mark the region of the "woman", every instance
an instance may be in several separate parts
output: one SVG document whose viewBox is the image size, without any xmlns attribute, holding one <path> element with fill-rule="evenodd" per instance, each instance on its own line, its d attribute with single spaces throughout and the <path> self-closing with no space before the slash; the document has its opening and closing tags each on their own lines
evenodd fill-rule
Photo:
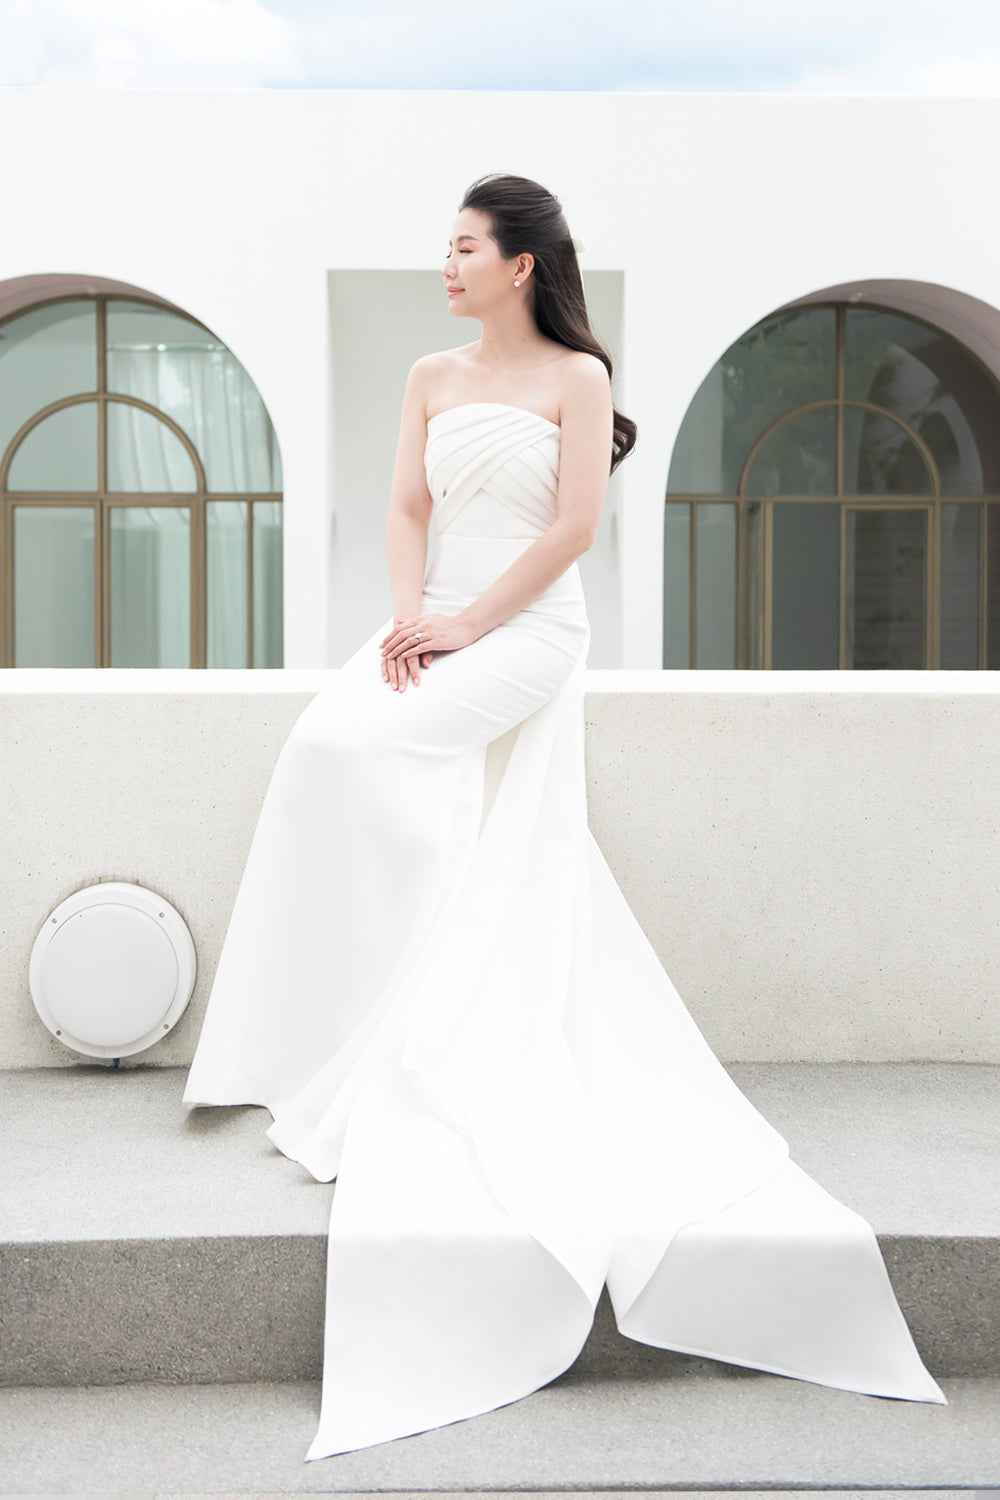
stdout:
<svg viewBox="0 0 1000 1500">
<path fill-rule="evenodd" d="M 536 182 L 494 173 L 469 187 L 455 220 L 443 271 L 451 315 L 480 321 L 479 341 L 416 361 L 407 380 L 386 530 L 394 612 L 307 707 L 282 748 L 260 813 L 184 1097 L 189 1104 L 260 1103 L 272 1112 L 271 1141 L 321 1181 L 337 1180 L 330 1222 L 322 1411 L 309 1459 L 341 1453 L 485 1412 L 534 1391 L 568 1368 L 584 1345 L 605 1282 L 621 1332 L 644 1342 L 856 1391 L 944 1403 L 911 1340 L 870 1226 L 790 1162 L 786 1143 L 741 1094 L 703 1039 L 625 901 L 586 824 L 583 694 L 590 631 L 577 561 L 595 535 L 609 473 L 634 447 L 636 426 L 612 407 L 609 358 L 591 332 L 573 243 L 558 200 Z M 427 527 L 433 518 L 439 547 L 426 570 Z"/>
</svg>

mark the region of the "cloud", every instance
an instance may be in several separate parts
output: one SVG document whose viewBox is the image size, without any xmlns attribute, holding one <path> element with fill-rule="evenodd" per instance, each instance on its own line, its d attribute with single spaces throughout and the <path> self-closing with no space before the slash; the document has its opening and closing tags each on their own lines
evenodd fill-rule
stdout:
<svg viewBox="0 0 1000 1500">
<path fill-rule="evenodd" d="M 0 83 L 9 85 L 614 90 L 725 92 L 995 94 L 1000 91 L 1000 13 L 992 0 L 954 0 L 946 7 L 923 0 L 848 0 L 805 6 L 797 0 L 621 0 L 508 0 L 506 7 L 448 7 L 425 0 L 6 0 L 0 8 Z"/>
<path fill-rule="evenodd" d="M 6 85 L 111 86 L 249 86 L 299 82 L 303 69 L 297 25 L 256 0 L 7 0 L 0 11 L 0 82 Z"/>
</svg>

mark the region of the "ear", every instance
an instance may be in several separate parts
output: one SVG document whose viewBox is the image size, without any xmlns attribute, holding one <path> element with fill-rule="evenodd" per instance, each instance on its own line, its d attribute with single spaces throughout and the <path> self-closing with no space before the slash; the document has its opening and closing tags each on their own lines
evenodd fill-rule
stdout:
<svg viewBox="0 0 1000 1500">
<path fill-rule="evenodd" d="M 523 252 L 516 258 L 515 267 L 515 274 L 523 281 L 534 267 L 534 256 L 529 252 Z"/>
</svg>

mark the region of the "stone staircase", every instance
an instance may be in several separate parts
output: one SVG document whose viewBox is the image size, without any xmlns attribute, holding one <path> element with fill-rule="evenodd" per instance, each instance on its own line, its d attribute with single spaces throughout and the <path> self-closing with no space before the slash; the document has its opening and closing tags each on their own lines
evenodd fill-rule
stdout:
<svg viewBox="0 0 1000 1500">
<path fill-rule="evenodd" d="M 437 1431 L 311 1464 L 303 1463 L 318 1411 L 326 1231 L 332 1191 L 276 1152 L 263 1135 L 270 1115 L 252 1107 L 187 1111 L 181 1102 L 185 1069 L 91 1065 L 0 1073 L 4 1149 L 0 1161 L 0 1494 L 491 1494 L 663 1492 L 962 1491 L 1000 1487 L 1000 1067 L 986 1063 L 729 1063 L 738 1085 L 789 1140 L 794 1161 L 873 1223 L 917 1346 L 950 1400 L 948 1408 L 858 1395 L 638 1345 L 619 1336 L 605 1300 L 581 1359 L 555 1383 L 520 1402 Z"/>
</svg>

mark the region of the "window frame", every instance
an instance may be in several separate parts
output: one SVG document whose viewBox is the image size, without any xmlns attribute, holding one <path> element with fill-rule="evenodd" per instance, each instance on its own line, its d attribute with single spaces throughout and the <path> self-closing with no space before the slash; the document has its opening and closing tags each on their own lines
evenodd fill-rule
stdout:
<svg viewBox="0 0 1000 1500">
<path fill-rule="evenodd" d="M 97 386 L 93 391 L 76 392 L 38 409 L 17 430 L 0 456 L 0 667 L 15 667 L 15 580 L 13 536 L 15 507 L 29 505 L 89 506 L 96 509 L 94 570 L 94 667 L 107 668 L 111 665 L 111 511 L 116 507 L 170 505 L 190 510 L 189 580 L 191 605 L 189 669 L 207 668 L 207 503 L 246 503 L 246 669 L 255 667 L 254 532 L 254 503 L 283 503 L 283 491 L 208 491 L 204 464 L 191 438 L 167 413 L 138 397 L 107 390 L 107 302 L 126 300 L 171 312 L 216 338 L 216 334 L 197 318 L 168 302 L 125 285 L 109 284 L 115 288 L 101 291 L 71 290 L 47 297 L 21 298 L 15 309 L 3 311 L 0 326 L 36 309 L 66 302 L 96 302 Z M 108 490 L 107 410 L 114 403 L 134 406 L 164 423 L 183 444 L 194 466 L 196 489 L 164 493 Z M 8 475 L 19 448 L 32 430 L 55 412 L 80 403 L 97 403 L 97 484 L 95 490 L 13 490 L 8 487 Z"/>
<path fill-rule="evenodd" d="M 697 666 L 697 561 L 698 505 L 728 502 L 736 507 L 735 547 L 736 596 L 734 618 L 733 664 L 737 670 L 773 670 L 773 517 L 775 504 L 838 504 L 840 524 L 838 670 L 859 670 L 847 664 L 847 513 L 848 509 L 929 510 L 925 567 L 925 644 L 923 670 L 941 670 L 941 594 L 943 505 L 968 504 L 980 506 L 978 667 L 967 670 L 988 670 L 990 605 L 1000 613 L 1000 599 L 991 602 L 988 587 L 989 505 L 1000 504 L 1000 493 L 956 494 L 942 492 L 939 469 L 925 440 L 903 417 L 875 403 L 846 395 L 846 316 L 857 301 L 812 298 L 776 309 L 744 332 L 741 338 L 792 311 L 828 307 L 835 312 L 836 394 L 791 407 L 769 422 L 754 440 L 742 461 L 735 494 L 666 492 L 664 505 L 690 505 L 688 587 L 688 670 L 713 670 Z M 836 409 L 835 461 L 837 486 L 833 494 L 748 495 L 745 487 L 755 459 L 775 430 L 801 413 L 832 406 Z M 931 494 L 845 494 L 844 489 L 844 420 L 847 407 L 869 410 L 902 428 L 923 457 L 932 481 Z M 1000 380 L 979 355 L 948 330 L 926 318 L 865 297 L 864 309 L 882 311 L 925 327 L 955 344 L 990 380 L 1000 408 Z M 763 557 L 762 577 L 750 579 L 749 506 L 760 507 Z M 664 608 L 661 662 L 669 658 Z"/>
</svg>

